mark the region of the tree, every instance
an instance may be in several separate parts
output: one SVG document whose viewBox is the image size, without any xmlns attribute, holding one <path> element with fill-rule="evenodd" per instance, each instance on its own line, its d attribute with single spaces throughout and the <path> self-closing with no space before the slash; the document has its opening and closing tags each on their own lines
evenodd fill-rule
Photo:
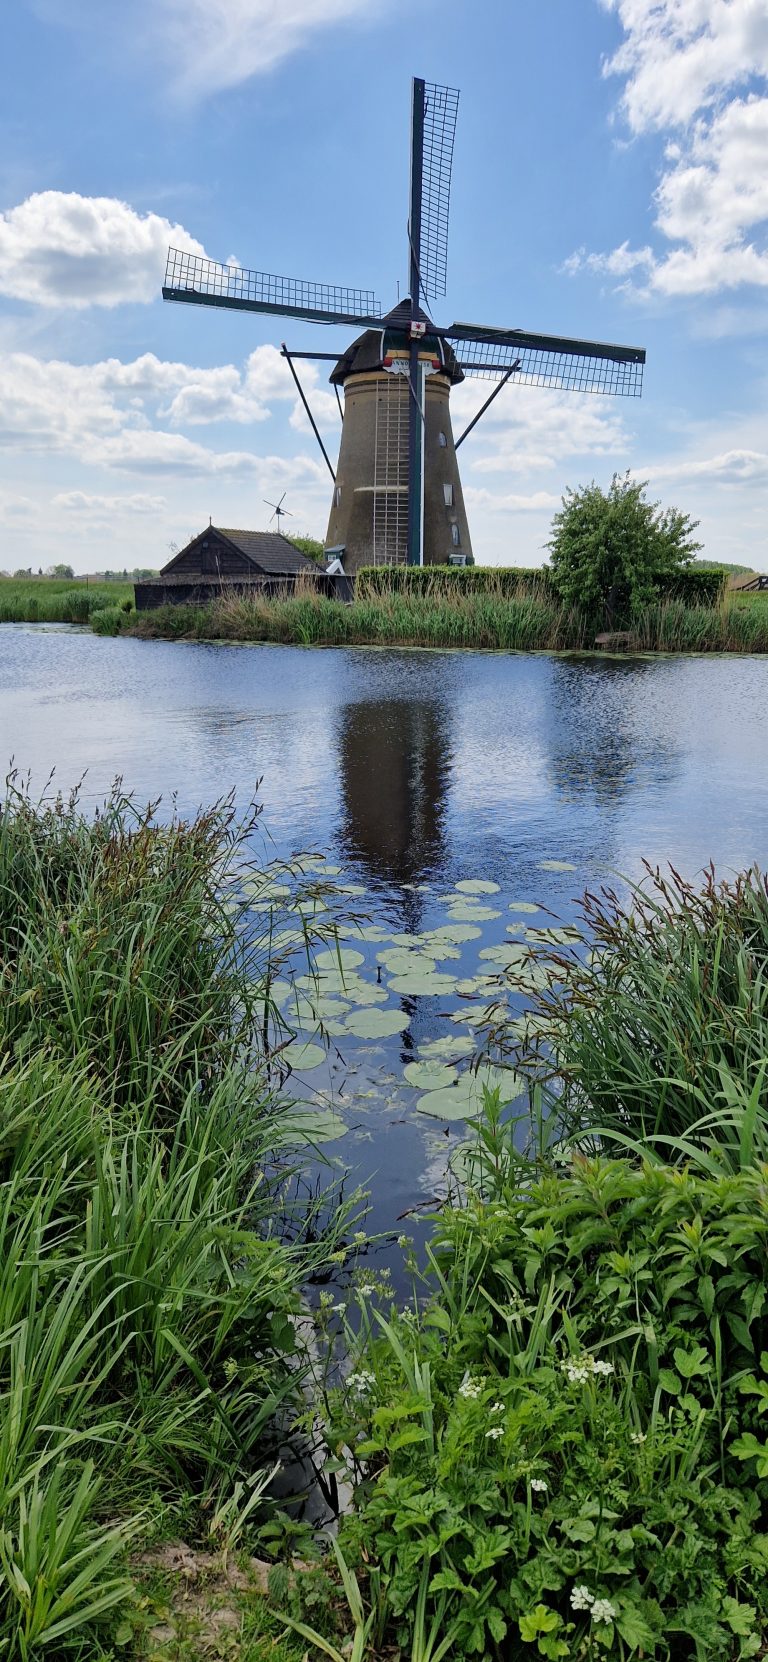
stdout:
<svg viewBox="0 0 768 1662">
<path fill-rule="evenodd" d="M 73 568 L 68 564 L 62 563 L 58 563 L 51 566 L 47 569 L 46 575 L 51 578 L 73 579 L 75 575 Z"/>
<path fill-rule="evenodd" d="M 554 517 L 549 547 L 552 586 L 563 602 L 604 619 L 608 628 L 624 625 L 635 611 L 655 598 L 657 577 L 686 569 L 701 545 L 692 538 L 698 522 L 673 507 L 663 509 L 645 498 L 648 481 L 633 481 L 628 471 L 624 476 L 615 473 L 607 493 L 596 484 L 565 491 L 561 509 Z"/>
</svg>

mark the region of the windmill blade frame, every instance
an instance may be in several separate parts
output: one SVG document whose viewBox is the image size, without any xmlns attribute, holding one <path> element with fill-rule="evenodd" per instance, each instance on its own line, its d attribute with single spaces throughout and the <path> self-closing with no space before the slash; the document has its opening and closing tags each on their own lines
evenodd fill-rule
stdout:
<svg viewBox="0 0 768 1662">
<path fill-rule="evenodd" d="M 373 292 L 275 275 L 223 263 L 183 250 L 169 248 L 162 294 L 165 300 L 301 318 L 318 323 L 359 325 L 375 327 L 380 325 L 381 307 Z"/>
<path fill-rule="evenodd" d="M 416 251 L 421 289 L 426 299 L 445 296 L 447 280 L 447 249 L 453 155 L 460 90 L 424 81 L 422 138 L 420 242 Z"/>
<path fill-rule="evenodd" d="M 564 390 L 618 396 L 641 397 L 646 352 L 641 348 L 458 323 L 454 323 L 444 334 L 457 344 L 456 357 L 465 375 L 495 380 L 514 367 L 516 382 Z"/>
</svg>

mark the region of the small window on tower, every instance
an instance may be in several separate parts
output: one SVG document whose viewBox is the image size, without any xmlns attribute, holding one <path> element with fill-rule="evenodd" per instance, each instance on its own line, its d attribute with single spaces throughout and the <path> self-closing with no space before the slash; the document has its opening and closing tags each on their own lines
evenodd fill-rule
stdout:
<svg viewBox="0 0 768 1662">
<path fill-rule="evenodd" d="M 451 531 L 452 543 L 454 547 L 458 547 L 460 544 L 460 533 L 458 523 L 453 523 L 451 526 Z"/>
<path fill-rule="evenodd" d="M 336 484 L 334 495 L 335 506 L 338 508 L 341 504 L 341 486 Z"/>
<path fill-rule="evenodd" d="M 439 431 L 439 445 L 444 448 L 447 447 L 447 440 L 446 435 L 443 431 Z"/>
<path fill-rule="evenodd" d="M 443 487 L 444 497 L 444 505 L 449 508 L 453 506 L 454 497 L 453 494 L 453 487 L 452 483 L 444 483 Z"/>
</svg>

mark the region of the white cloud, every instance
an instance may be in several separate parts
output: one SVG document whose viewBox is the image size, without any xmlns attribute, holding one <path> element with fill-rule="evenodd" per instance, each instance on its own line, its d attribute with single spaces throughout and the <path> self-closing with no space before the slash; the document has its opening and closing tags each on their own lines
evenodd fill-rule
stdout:
<svg viewBox="0 0 768 1662">
<path fill-rule="evenodd" d="M 78 489 L 56 494 L 51 500 L 51 507 L 70 513 L 85 516 L 112 516 L 116 514 L 157 514 L 166 507 L 166 497 L 135 493 L 128 495 L 109 495 L 88 493 Z"/>
<path fill-rule="evenodd" d="M 528 474 L 552 469 L 564 458 L 575 456 L 625 456 L 629 440 L 618 404 L 598 396 L 510 385 L 501 392 L 460 452 L 462 471 L 520 473 Z M 489 389 L 484 381 L 468 380 L 456 389 L 451 397 L 453 425 L 457 434 L 486 398 Z"/>
<path fill-rule="evenodd" d="M 653 482 L 658 481 L 685 483 L 705 480 L 710 485 L 737 486 L 765 486 L 768 482 L 768 452 L 745 449 L 731 449 L 719 454 L 688 458 L 681 461 L 659 462 L 639 471 L 643 476 Z"/>
<path fill-rule="evenodd" d="M 375 0 L 157 0 L 152 20 L 181 92 L 196 96 L 236 85 L 251 77 L 270 71 L 288 56 L 307 45 L 315 34 L 349 22 L 368 23 L 380 9 Z"/>
<path fill-rule="evenodd" d="M 504 493 L 496 494 L 486 489 L 468 486 L 464 490 L 465 501 L 468 507 L 496 512 L 534 512 L 551 511 L 560 506 L 561 497 L 548 491 L 542 490 L 527 495 L 518 493 Z"/>
<path fill-rule="evenodd" d="M 242 371 L 231 365 L 208 370 L 160 359 L 151 353 L 126 363 L 114 358 L 86 366 L 38 358 L 28 353 L 0 354 L 3 399 L 0 403 L 0 446 L 68 455 L 86 463 L 125 472 L 212 474 L 233 477 L 258 473 L 267 463 L 275 477 L 306 477 L 322 470 L 322 462 L 307 458 L 298 461 L 259 457 L 246 450 L 215 450 L 192 440 L 177 429 L 221 420 L 242 424 L 264 420 L 271 413 L 264 396 L 295 404 L 295 390 L 279 353 L 267 345 L 252 352 Z"/>
<path fill-rule="evenodd" d="M 763 0 L 600 0 L 605 9 L 616 12 L 625 31 L 625 40 L 604 66 L 604 74 L 625 77 L 622 108 L 633 133 L 687 125 L 700 109 L 707 107 L 722 94 L 744 85 L 756 74 L 764 73 L 768 57 L 768 11 Z"/>
<path fill-rule="evenodd" d="M 128 302 L 149 302 L 158 298 L 169 244 L 203 255 L 204 249 L 185 229 L 154 213 L 141 214 L 119 199 L 49 191 L 34 194 L 0 216 L 0 294 L 48 307 L 81 309 L 93 305 L 112 307 Z"/>
<path fill-rule="evenodd" d="M 600 0 L 607 9 L 616 11 L 625 30 L 625 41 L 603 68 L 606 74 L 626 77 L 621 107 L 634 134 L 667 129 L 673 135 L 666 145 L 661 176 L 654 197 L 656 229 L 667 245 L 658 253 L 647 246 L 633 251 L 626 242 L 609 253 L 578 252 L 565 264 L 570 273 L 585 269 L 617 279 L 619 289 L 669 297 L 709 295 L 726 290 L 768 286 L 768 8 L 763 0 Z"/>
</svg>

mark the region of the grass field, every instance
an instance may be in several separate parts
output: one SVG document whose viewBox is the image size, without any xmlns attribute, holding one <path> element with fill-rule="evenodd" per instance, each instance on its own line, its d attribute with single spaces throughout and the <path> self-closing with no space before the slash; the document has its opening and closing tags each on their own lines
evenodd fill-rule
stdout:
<svg viewBox="0 0 768 1662">
<path fill-rule="evenodd" d="M 93 612 L 106 607 L 121 606 L 133 602 L 133 583 L 129 582 L 90 583 L 83 579 L 26 578 L 0 578 L 0 622 L 48 622 L 87 623 Z"/>
</svg>

